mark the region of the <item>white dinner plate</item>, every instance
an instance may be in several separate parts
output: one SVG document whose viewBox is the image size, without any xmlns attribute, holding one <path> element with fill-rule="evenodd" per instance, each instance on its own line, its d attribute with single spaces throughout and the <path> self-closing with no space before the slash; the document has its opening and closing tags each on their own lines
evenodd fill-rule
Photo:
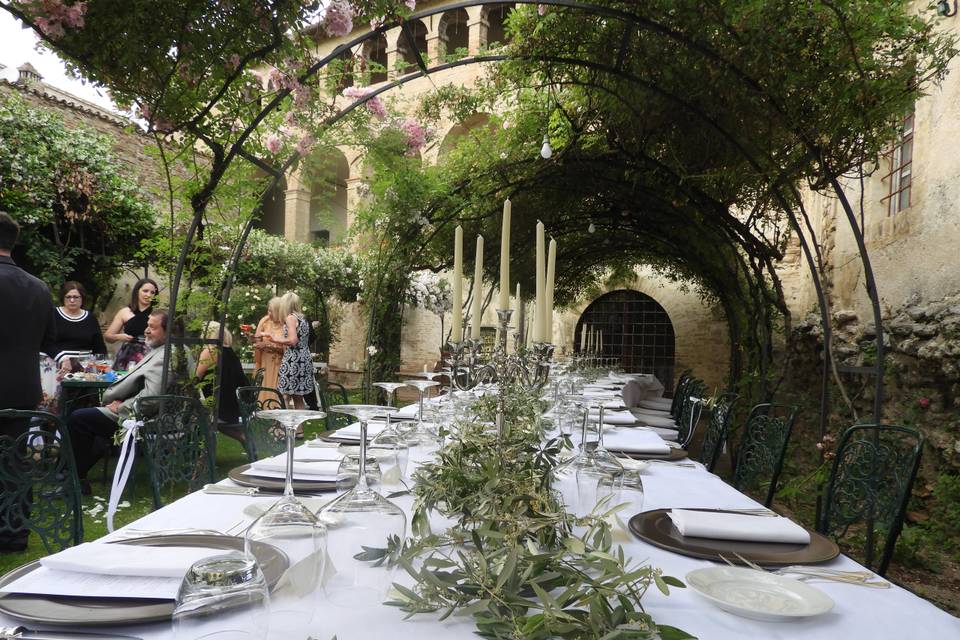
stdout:
<svg viewBox="0 0 960 640">
<path fill-rule="evenodd" d="M 749 568 L 718 566 L 694 570 L 686 575 L 686 583 L 702 596 L 720 608 L 736 615 L 759 620 L 781 622 L 801 619 L 823 614 L 831 610 L 834 604 L 833 600 L 823 592 L 797 580 Z"/>
</svg>

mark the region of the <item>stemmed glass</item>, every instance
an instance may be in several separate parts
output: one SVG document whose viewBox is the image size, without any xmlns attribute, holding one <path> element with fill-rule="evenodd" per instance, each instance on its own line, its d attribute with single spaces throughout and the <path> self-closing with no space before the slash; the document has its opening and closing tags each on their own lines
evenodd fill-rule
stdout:
<svg viewBox="0 0 960 640">
<path fill-rule="evenodd" d="M 581 441 L 577 455 L 557 466 L 554 472 L 554 478 L 568 508 L 575 516 L 582 517 L 588 515 L 594 508 L 599 497 L 598 488 L 609 487 L 619 489 L 624 475 L 624 468 L 617 458 L 602 448 L 602 423 L 598 424 L 599 436 L 597 440 L 588 441 L 589 410 L 584 410 L 582 414 L 581 431 Z M 582 402 L 573 402 L 577 409 L 583 408 Z"/>
<path fill-rule="evenodd" d="M 379 450 L 380 457 L 383 461 L 383 476 L 385 484 L 394 484 L 402 482 L 405 474 L 409 453 L 409 447 L 405 438 L 391 420 L 391 413 L 386 413 L 386 427 L 370 441 L 371 448 Z M 395 382 L 378 382 L 373 385 L 386 390 L 387 407 L 393 407 L 395 392 L 407 384 Z"/>
<path fill-rule="evenodd" d="M 424 392 L 428 389 L 439 385 L 439 383 L 432 380 L 406 380 L 405 384 L 418 389 L 419 397 L 418 419 L 415 427 L 406 433 L 407 442 L 411 444 L 424 444 L 436 438 L 429 433 L 424 425 L 423 415 L 424 399 Z"/>
<path fill-rule="evenodd" d="M 326 552 L 327 530 L 314 514 L 294 495 L 293 486 L 294 451 L 295 438 L 298 427 L 306 420 L 324 418 L 326 413 L 319 411 L 280 409 L 256 411 L 255 417 L 279 422 L 285 429 L 287 449 L 286 458 L 285 488 L 283 496 L 250 526 L 245 535 L 245 552 L 252 557 L 252 542 L 262 542 L 273 545 L 285 553 L 289 559 L 289 567 L 276 586 L 270 606 L 270 632 L 280 638 L 289 637 L 290 633 L 309 624 L 316 606 L 317 587 L 323 571 Z"/>
<path fill-rule="evenodd" d="M 355 557 L 370 548 L 383 548 L 390 537 L 404 538 L 406 531 L 406 517 L 403 511 L 368 485 L 366 468 L 367 454 L 367 424 L 371 419 L 395 412 L 397 408 L 375 405 L 340 405 L 329 408 L 333 411 L 355 416 L 360 422 L 360 433 L 357 480 L 355 486 L 322 508 L 320 516 L 338 523 L 328 536 L 329 557 L 335 568 L 326 583 L 328 600 L 337 605 L 354 606 L 358 598 L 383 597 L 392 581 L 390 575 L 392 568 L 374 567 L 369 563 Z"/>
</svg>

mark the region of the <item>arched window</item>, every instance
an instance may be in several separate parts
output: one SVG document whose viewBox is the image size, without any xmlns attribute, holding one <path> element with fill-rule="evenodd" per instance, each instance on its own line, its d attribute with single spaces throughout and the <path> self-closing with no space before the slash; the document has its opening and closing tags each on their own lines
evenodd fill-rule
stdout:
<svg viewBox="0 0 960 640">
<path fill-rule="evenodd" d="M 485 8 L 483 14 L 487 22 L 487 46 L 492 47 L 495 43 L 504 44 L 510 42 L 505 27 L 506 19 L 510 12 L 513 11 L 515 5 L 511 4 L 503 4 Z"/>
<path fill-rule="evenodd" d="M 401 74 L 403 75 L 417 71 L 417 61 L 415 53 L 410 47 L 405 36 L 401 34 L 398 41 L 398 63 L 403 66 Z M 427 43 L 426 41 L 428 30 L 421 20 L 415 20 L 407 23 L 413 34 L 416 48 L 425 61 L 427 59 Z"/>
<path fill-rule="evenodd" d="M 465 9 L 458 9 L 443 14 L 439 24 L 439 34 L 442 56 L 448 56 L 464 57 L 456 54 L 459 49 L 464 56 L 469 45 L 469 38 L 468 15 Z"/>
<path fill-rule="evenodd" d="M 307 182 L 310 187 L 310 241 L 323 245 L 342 241 L 347 232 L 347 180 L 349 176 L 349 166 L 345 156 L 340 151 L 332 151 L 324 155 L 315 155 L 310 157 L 306 167 Z"/>
<path fill-rule="evenodd" d="M 667 390 L 671 390 L 674 374 L 675 352 L 675 337 L 671 320 L 661 305 L 648 295 L 630 290 L 619 290 L 604 295 L 593 301 L 585 310 L 578 321 L 575 333 L 574 346 L 578 351 L 584 324 L 602 333 L 603 347 L 602 356 L 619 358 L 623 371 L 632 372 L 652 373 L 663 383 Z"/>
<path fill-rule="evenodd" d="M 285 180 L 281 180 L 270 192 L 265 201 L 263 211 L 261 217 L 253 223 L 253 228 L 261 229 L 270 234 L 280 236 L 284 236 L 285 232 L 285 194 L 287 187 Z"/>
<path fill-rule="evenodd" d="M 368 84 L 374 84 L 387 81 L 387 41 L 385 35 L 381 34 L 376 38 L 368 41 L 364 44 L 363 51 L 363 57 L 366 62 L 369 73 L 369 77 Z"/>
<path fill-rule="evenodd" d="M 477 113 L 470 116 L 461 122 L 453 126 L 444 137 L 440 145 L 439 154 L 439 158 L 443 158 L 456 147 L 459 142 L 473 130 L 482 127 L 488 128 L 487 132 L 490 132 L 489 128 L 493 126 L 490 122 L 490 118 L 488 114 Z M 479 135 L 483 135 L 486 132 L 480 132 Z"/>
</svg>

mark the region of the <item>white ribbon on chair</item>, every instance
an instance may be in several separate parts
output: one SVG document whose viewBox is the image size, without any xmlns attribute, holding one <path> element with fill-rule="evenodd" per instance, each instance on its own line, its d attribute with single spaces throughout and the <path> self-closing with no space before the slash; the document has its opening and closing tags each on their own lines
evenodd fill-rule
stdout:
<svg viewBox="0 0 960 640">
<path fill-rule="evenodd" d="M 121 425 L 124 431 L 120 454 L 114 474 L 108 506 L 107 517 L 108 532 L 114 532 L 114 518 L 120 499 L 133 467 L 136 449 L 136 437 L 139 428 L 143 426 L 143 422 L 132 419 L 127 419 Z"/>
</svg>

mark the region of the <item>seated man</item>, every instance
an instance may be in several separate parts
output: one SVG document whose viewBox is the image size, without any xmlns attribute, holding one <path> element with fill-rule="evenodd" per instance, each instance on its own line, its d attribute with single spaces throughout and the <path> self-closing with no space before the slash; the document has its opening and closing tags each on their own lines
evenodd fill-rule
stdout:
<svg viewBox="0 0 960 640">
<path fill-rule="evenodd" d="M 164 346 L 167 335 L 167 312 L 155 309 L 149 317 L 145 333 L 146 341 L 152 350 L 128 372 L 124 378 L 110 386 L 103 395 L 104 407 L 79 409 L 70 414 L 67 422 L 82 491 L 87 496 L 91 491 L 86 477 L 88 472 L 101 457 L 95 446 L 97 436 L 112 439 L 121 421 L 132 416 L 134 402 L 138 397 L 160 395 L 162 375 L 164 364 Z"/>
</svg>

